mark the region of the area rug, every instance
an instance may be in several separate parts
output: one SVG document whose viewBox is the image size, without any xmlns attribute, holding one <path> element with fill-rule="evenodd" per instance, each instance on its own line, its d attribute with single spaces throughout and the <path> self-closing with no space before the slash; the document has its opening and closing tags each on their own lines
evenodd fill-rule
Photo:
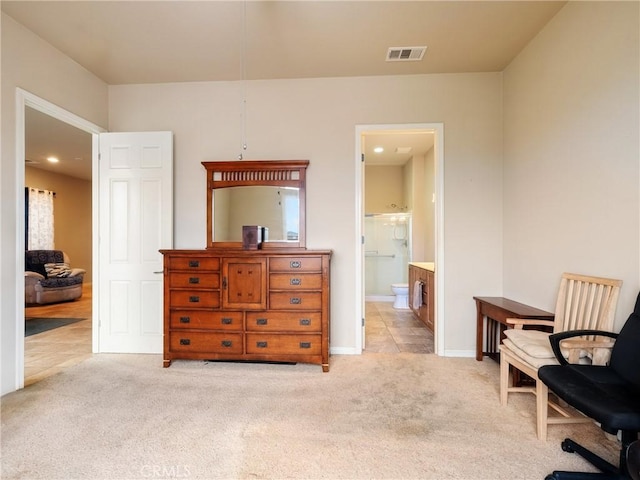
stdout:
<svg viewBox="0 0 640 480">
<path fill-rule="evenodd" d="M 69 325 L 85 319 L 83 318 L 25 318 L 25 337 L 33 335 L 64 326 Z"/>
</svg>

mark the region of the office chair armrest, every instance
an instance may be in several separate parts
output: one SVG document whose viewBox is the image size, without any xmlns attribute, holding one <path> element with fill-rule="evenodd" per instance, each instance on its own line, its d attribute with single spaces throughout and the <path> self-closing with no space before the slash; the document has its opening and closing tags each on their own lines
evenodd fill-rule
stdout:
<svg viewBox="0 0 640 480">
<path fill-rule="evenodd" d="M 513 328 L 521 329 L 525 326 L 534 326 L 549 327 L 553 328 L 554 324 L 553 321 L 537 319 L 513 318 L 507 318 L 506 323 L 515 327 Z"/>
<path fill-rule="evenodd" d="M 562 353 L 560 345 L 561 341 L 573 337 L 590 335 L 599 336 L 605 336 L 616 339 L 619 334 L 612 332 L 597 330 L 571 330 L 557 333 L 549 335 L 549 339 L 553 351 L 558 361 L 561 365 L 565 365 L 569 363 Z M 601 345 L 592 345 L 590 346 L 603 346 Z M 598 341 L 593 343 L 599 343 Z"/>
</svg>

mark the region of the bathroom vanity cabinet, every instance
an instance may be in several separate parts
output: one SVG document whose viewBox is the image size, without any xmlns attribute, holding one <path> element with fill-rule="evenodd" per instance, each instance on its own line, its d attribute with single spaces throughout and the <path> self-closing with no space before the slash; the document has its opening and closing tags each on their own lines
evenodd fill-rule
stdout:
<svg viewBox="0 0 640 480">
<path fill-rule="evenodd" d="M 435 281 L 434 268 L 434 264 L 429 262 L 416 262 L 409 264 L 408 278 L 409 280 L 409 305 L 414 314 L 423 322 L 430 331 L 434 331 L 435 314 L 434 307 L 434 285 Z M 414 296 L 416 282 L 420 282 L 421 287 L 420 290 L 421 300 L 419 308 L 414 308 Z"/>
<path fill-rule="evenodd" d="M 164 260 L 164 368 L 177 359 L 319 363 L 325 372 L 329 370 L 330 261 L 331 250 L 306 250 L 305 197 L 306 160 L 286 161 L 237 161 L 203 162 L 207 175 L 207 246 L 201 250 L 161 250 Z M 245 231 L 261 232 L 252 242 L 245 242 Z"/>
</svg>

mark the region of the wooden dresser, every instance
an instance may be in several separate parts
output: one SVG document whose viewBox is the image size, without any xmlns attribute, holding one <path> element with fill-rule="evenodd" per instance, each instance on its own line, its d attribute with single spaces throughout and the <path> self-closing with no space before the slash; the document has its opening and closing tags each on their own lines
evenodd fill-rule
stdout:
<svg viewBox="0 0 640 480">
<path fill-rule="evenodd" d="M 253 361 L 298 362 L 320 364 L 326 373 L 329 369 L 329 298 L 330 250 L 283 249 L 247 250 L 209 248 L 205 250 L 160 250 L 164 257 L 164 366 L 168 367 L 174 359 L 196 359 Z"/>
<path fill-rule="evenodd" d="M 435 314 L 434 309 L 435 304 L 434 299 L 435 283 L 433 263 L 424 262 L 422 263 L 410 263 L 408 272 L 409 286 L 409 305 L 414 314 L 426 325 L 429 330 L 434 331 Z M 414 287 L 416 282 L 421 282 L 421 299 L 419 308 L 414 308 Z"/>
</svg>

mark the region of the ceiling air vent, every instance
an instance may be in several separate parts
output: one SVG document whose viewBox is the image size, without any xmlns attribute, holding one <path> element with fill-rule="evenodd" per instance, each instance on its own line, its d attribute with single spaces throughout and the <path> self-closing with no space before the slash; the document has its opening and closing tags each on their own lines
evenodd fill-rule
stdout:
<svg viewBox="0 0 640 480">
<path fill-rule="evenodd" d="M 420 47 L 393 47 L 389 48 L 387 54 L 386 61 L 421 61 L 427 48 L 425 45 Z"/>
</svg>

